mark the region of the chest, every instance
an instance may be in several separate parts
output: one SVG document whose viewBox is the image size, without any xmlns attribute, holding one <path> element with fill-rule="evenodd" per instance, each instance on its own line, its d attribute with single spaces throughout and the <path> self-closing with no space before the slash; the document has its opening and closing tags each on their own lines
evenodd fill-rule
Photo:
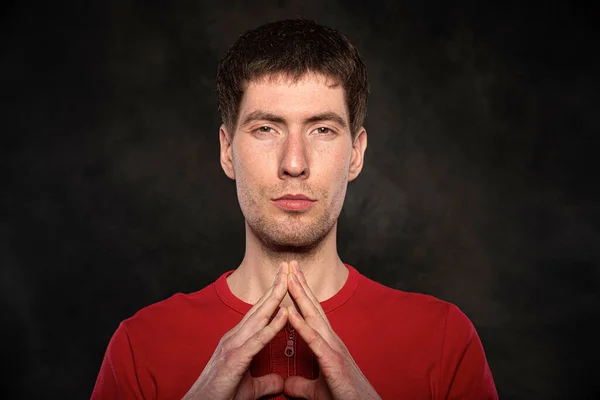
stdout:
<svg viewBox="0 0 600 400">
<path fill-rule="evenodd" d="M 330 321 L 336 333 L 344 343 L 361 371 L 383 399 L 393 398 L 428 399 L 435 398 L 436 386 L 440 372 L 439 360 L 441 343 L 438 335 L 431 334 L 437 330 L 429 326 L 425 329 L 415 329 L 413 323 L 404 327 L 364 317 L 358 321 L 353 318 L 337 318 L 333 316 Z M 201 373 L 217 345 L 220 338 L 234 323 L 228 325 L 189 333 L 175 338 L 170 337 L 162 342 L 172 344 L 164 347 L 157 345 L 145 352 L 151 367 L 146 373 L 150 375 L 157 398 L 181 398 Z M 318 361 L 309 346 L 290 325 L 286 325 L 253 359 L 250 366 L 250 374 L 256 377 L 274 373 L 286 378 L 290 376 L 300 376 L 310 379 L 317 379 L 319 375 Z M 274 399 L 285 399 L 282 395 Z M 179 344 L 174 348 L 173 343 Z"/>
<path fill-rule="evenodd" d="M 350 328 L 345 324 L 334 329 L 349 350 L 352 357 L 362 372 L 382 398 L 432 399 L 439 370 L 436 360 L 439 360 L 439 349 L 437 343 L 426 336 L 406 332 L 400 333 L 392 329 L 379 329 L 375 330 L 360 328 L 354 325 Z M 311 349 L 290 325 L 286 326 L 253 360 L 250 369 L 251 376 L 260 376 L 275 373 L 285 378 L 291 376 L 300 376 L 310 379 L 317 379 L 319 375 L 319 367 L 318 362 Z M 284 399 L 283 395 L 272 399 Z"/>
</svg>

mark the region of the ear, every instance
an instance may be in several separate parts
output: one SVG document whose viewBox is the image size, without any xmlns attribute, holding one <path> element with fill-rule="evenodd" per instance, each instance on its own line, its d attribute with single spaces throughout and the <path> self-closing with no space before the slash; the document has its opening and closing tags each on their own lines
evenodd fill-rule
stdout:
<svg viewBox="0 0 600 400">
<path fill-rule="evenodd" d="M 223 169 L 226 175 L 231 179 L 235 180 L 235 173 L 233 165 L 233 146 L 232 135 L 228 131 L 224 123 L 220 128 L 219 136 L 220 146 L 220 162 Z"/>
<path fill-rule="evenodd" d="M 367 146 L 367 131 L 362 126 L 353 141 L 352 155 L 350 165 L 349 173 L 349 177 L 348 181 L 352 181 L 357 178 L 360 173 L 362 169 L 364 160 L 364 156 Z"/>
</svg>

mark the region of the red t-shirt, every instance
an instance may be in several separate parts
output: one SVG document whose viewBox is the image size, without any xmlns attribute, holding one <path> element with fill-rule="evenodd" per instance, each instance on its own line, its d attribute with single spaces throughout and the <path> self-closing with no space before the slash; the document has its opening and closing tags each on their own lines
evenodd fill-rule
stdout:
<svg viewBox="0 0 600 400">
<path fill-rule="evenodd" d="M 383 399 L 462 399 L 485 400 L 498 398 L 493 379 L 479 338 L 471 322 L 456 306 L 427 295 L 405 292 L 387 287 L 364 276 L 348 264 L 348 279 L 340 291 L 321 304 L 334 330 L 347 347 L 362 372 Z M 109 344 L 92 395 L 92 399 L 181 399 L 200 375 L 223 335 L 238 323 L 252 306 L 234 297 L 225 278 L 234 271 L 228 271 L 206 288 L 191 294 L 178 294 L 143 309 L 120 324 Z M 282 376 L 299 375 L 312 379 L 318 377 L 318 366 L 311 351 L 298 334 L 286 326 L 253 360 L 250 371 L 254 377 L 274 372 Z"/>
</svg>

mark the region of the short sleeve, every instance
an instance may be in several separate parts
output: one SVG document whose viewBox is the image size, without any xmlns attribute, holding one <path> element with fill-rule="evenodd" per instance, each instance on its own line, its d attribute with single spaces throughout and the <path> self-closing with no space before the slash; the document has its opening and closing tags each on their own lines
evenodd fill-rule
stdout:
<svg viewBox="0 0 600 400">
<path fill-rule="evenodd" d="M 121 323 L 109 342 L 95 385 L 91 397 L 92 400 L 110 400 L 133 399 L 144 399 L 137 376 L 135 365 L 134 357 L 125 323 Z"/>
<path fill-rule="evenodd" d="M 498 395 L 494 382 L 485 354 L 483 346 L 473 324 L 459 308 L 450 303 L 445 326 L 441 358 L 441 367 L 440 388 L 441 398 L 448 400 L 460 399 L 465 400 L 498 400 Z"/>
</svg>

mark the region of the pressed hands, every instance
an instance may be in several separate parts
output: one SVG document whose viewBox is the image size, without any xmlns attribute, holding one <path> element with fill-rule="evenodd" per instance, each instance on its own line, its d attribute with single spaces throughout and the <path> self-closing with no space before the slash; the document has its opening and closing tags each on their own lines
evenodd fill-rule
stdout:
<svg viewBox="0 0 600 400">
<path fill-rule="evenodd" d="M 238 324 L 223 336 L 211 358 L 201 374 L 183 400 L 211 398 L 216 399 L 255 400 L 263 396 L 283 393 L 288 396 L 313 400 L 340 399 L 348 400 L 357 399 L 380 399 L 375 390 L 362 373 L 342 341 L 333 330 L 319 302 L 310 289 L 297 262 L 293 261 L 289 263 L 282 263 L 272 286 L 249 311 Z M 298 376 L 293 376 L 286 379 L 277 374 L 272 373 L 261 377 L 252 377 L 249 372 L 249 367 L 254 356 L 262 350 L 285 325 L 288 320 L 311 349 L 317 359 L 320 369 L 319 377 L 314 381 Z M 300 309 L 300 314 L 295 306 L 281 307 L 276 316 L 271 320 L 273 314 L 288 292 Z"/>
</svg>

